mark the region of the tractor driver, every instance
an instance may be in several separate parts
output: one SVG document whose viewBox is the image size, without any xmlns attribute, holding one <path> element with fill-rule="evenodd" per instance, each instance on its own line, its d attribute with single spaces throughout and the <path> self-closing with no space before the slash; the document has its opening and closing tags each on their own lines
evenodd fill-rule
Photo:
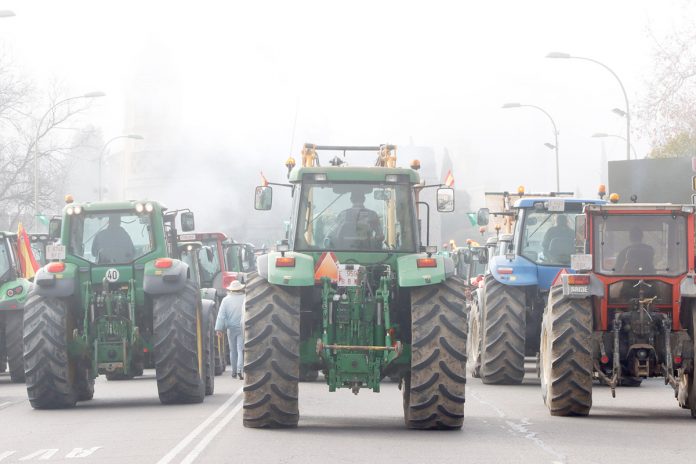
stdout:
<svg viewBox="0 0 696 464">
<path fill-rule="evenodd" d="M 96 257 L 98 263 L 126 263 L 131 261 L 135 255 L 135 251 L 131 236 L 120 226 L 121 218 L 119 214 L 110 214 L 107 227 L 99 232 L 95 237 L 92 246 L 92 255 Z"/>
<path fill-rule="evenodd" d="M 561 255 L 571 255 L 574 247 L 574 230 L 569 227 L 567 215 L 561 214 L 557 214 L 555 217 L 555 225 L 548 230 L 544 236 L 542 243 L 543 252 L 545 257 L 553 259 Z"/>
<path fill-rule="evenodd" d="M 365 193 L 361 191 L 352 191 L 350 198 L 352 206 L 338 214 L 336 221 L 336 225 L 333 230 L 328 234 L 332 245 L 338 249 L 373 250 L 381 250 L 384 239 L 384 235 L 379 217 L 375 211 L 365 208 Z"/>
<path fill-rule="evenodd" d="M 616 266 L 615 268 L 618 273 L 635 274 L 649 274 L 654 273 L 654 248 L 647 244 L 642 243 L 643 233 L 641 229 L 637 227 L 633 227 L 629 233 L 630 244 L 617 255 Z"/>
</svg>

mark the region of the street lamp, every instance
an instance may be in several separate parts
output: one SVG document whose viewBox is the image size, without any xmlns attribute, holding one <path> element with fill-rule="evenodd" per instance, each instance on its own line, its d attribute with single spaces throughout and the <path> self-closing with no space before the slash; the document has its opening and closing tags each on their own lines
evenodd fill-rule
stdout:
<svg viewBox="0 0 696 464">
<path fill-rule="evenodd" d="M 590 137 L 595 138 L 601 138 L 614 137 L 626 141 L 626 138 L 620 135 L 615 134 L 599 133 L 595 133 Z M 637 154 L 634 147 L 631 144 L 631 148 L 633 152 L 634 158 L 634 159 L 638 159 Z"/>
<path fill-rule="evenodd" d="M 129 134 L 123 135 L 116 136 L 107 141 L 103 146 L 100 152 L 98 160 L 98 187 L 99 189 L 98 194 L 98 198 L 100 202 L 102 199 L 102 169 L 103 157 L 105 153 L 107 147 L 114 141 L 119 139 L 126 138 L 137 140 L 142 140 L 145 138 L 138 134 Z"/>
<path fill-rule="evenodd" d="M 38 227 L 39 207 L 38 161 L 39 143 L 39 139 L 47 134 L 48 130 L 43 134 L 41 134 L 41 130 L 45 118 L 59 106 L 67 102 L 79 99 L 103 97 L 106 93 L 99 91 L 92 92 L 89 92 L 82 95 L 66 98 L 56 103 L 46 111 L 41 118 L 37 127 L 36 136 L 34 142 L 34 223 L 34 229 L 36 232 Z"/>
<path fill-rule="evenodd" d="M 619 84 L 625 100 L 626 111 L 625 109 L 626 125 L 626 154 L 627 160 L 630 160 L 631 147 L 630 138 L 630 117 L 629 100 L 624 86 L 618 75 L 613 70 L 603 63 L 594 59 L 585 57 L 573 56 L 567 53 L 557 52 L 552 52 L 546 55 L 546 58 L 563 59 L 577 59 L 592 62 L 601 66 L 610 72 L 615 77 Z M 614 110 L 615 113 L 619 114 Z"/>
<path fill-rule="evenodd" d="M 533 108 L 538 110 L 545 114 L 549 119 L 553 127 L 553 131 L 555 139 L 555 144 L 549 144 L 551 143 L 544 144 L 548 147 L 555 150 L 556 179 L 556 191 L 560 193 L 560 185 L 559 162 L 558 139 L 558 131 L 555 122 L 551 116 L 547 111 L 540 107 L 535 105 L 527 104 L 523 104 L 516 102 L 511 103 L 505 103 L 501 108 L 505 109 L 527 107 Z"/>
</svg>

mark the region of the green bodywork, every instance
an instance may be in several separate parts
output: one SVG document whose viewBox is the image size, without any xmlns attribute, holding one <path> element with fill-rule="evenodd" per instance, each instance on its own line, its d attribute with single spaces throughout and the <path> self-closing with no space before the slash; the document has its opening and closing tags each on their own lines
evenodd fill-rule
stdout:
<svg viewBox="0 0 696 464">
<path fill-rule="evenodd" d="M 76 323 L 68 349 L 71 356 L 91 365 L 91 375 L 112 374 L 128 376 L 137 375 L 142 368 L 145 359 L 152 350 L 152 294 L 146 294 L 144 282 L 148 278 L 155 282 L 166 280 L 165 275 L 173 273 L 170 269 L 163 270 L 155 267 L 155 259 L 176 256 L 176 247 L 172 241 L 172 226 L 167 221 L 166 209 L 156 202 L 143 202 L 130 201 L 89 203 L 80 205 L 82 214 L 67 211 L 75 211 L 75 205 L 66 206 L 63 211 L 60 242 L 66 250 L 63 270 L 53 271 L 52 265 L 61 263 L 50 263 L 42 268 L 37 275 L 37 294 L 65 299 L 74 315 Z M 100 264 L 91 262 L 74 251 L 72 225 L 82 215 L 109 212 L 149 217 L 149 222 L 143 222 L 143 228 L 148 227 L 151 244 L 150 248 L 127 264 Z M 151 211 L 136 211 L 136 204 L 142 206 L 147 203 Z M 180 261 L 173 259 L 173 268 L 183 265 Z M 114 280 L 114 270 L 119 274 Z M 106 276 L 110 272 L 111 282 Z"/>
<path fill-rule="evenodd" d="M 5 311 L 22 310 L 28 296 L 31 284 L 28 280 L 21 277 L 21 273 L 16 245 L 17 241 L 17 235 L 10 232 L 0 232 L 0 237 L 3 256 L 2 259 L 3 267 L 0 271 L 0 312 Z"/>
<path fill-rule="evenodd" d="M 409 252 L 385 250 L 375 251 L 336 251 L 326 248 L 309 251 L 293 251 L 294 243 L 292 235 L 299 227 L 290 227 L 289 252 L 273 252 L 259 257 L 259 273 L 272 284 L 299 288 L 301 299 L 300 370 L 322 370 L 330 391 L 340 388 L 350 388 L 355 394 L 363 387 L 379 393 L 381 380 L 386 376 L 401 377 L 410 370 L 410 324 L 410 288 L 441 283 L 453 274 L 452 258 L 418 252 L 419 246 Z M 384 184 L 386 175 L 398 175 L 402 185 L 407 184 L 411 190 L 410 211 L 416 211 L 415 192 L 420 180 L 417 172 L 409 169 L 373 167 L 314 167 L 293 169 L 289 177 L 296 199 L 292 214 L 291 225 L 297 225 L 301 205 L 297 199 L 306 179 L 314 179 L 317 174 L 326 176 L 326 183 L 355 183 Z M 357 268 L 357 285 L 344 286 L 326 276 L 315 276 L 315 269 L 331 254 L 338 263 Z M 282 257 L 295 259 L 293 267 L 276 267 L 277 259 Z M 436 266 L 419 268 L 416 261 L 420 258 L 433 258 Z M 417 244 L 421 244 L 416 220 L 413 216 L 413 226 Z"/>
</svg>

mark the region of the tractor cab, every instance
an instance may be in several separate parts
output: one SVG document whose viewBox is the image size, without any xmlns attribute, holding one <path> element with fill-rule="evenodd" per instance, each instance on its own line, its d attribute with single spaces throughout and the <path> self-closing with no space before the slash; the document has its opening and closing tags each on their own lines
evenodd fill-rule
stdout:
<svg viewBox="0 0 696 464">
<path fill-rule="evenodd" d="M 51 239 L 48 234 L 42 233 L 33 233 L 29 234 L 30 244 L 32 252 L 38 264 L 41 266 L 45 265 L 49 261 L 46 257 L 46 246 L 55 242 Z"/>
</svg>

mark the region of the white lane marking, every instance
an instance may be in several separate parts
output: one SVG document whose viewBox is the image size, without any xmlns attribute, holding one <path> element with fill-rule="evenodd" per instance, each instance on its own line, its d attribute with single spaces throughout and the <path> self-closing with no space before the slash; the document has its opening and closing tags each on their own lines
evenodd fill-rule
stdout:
<svg viewBox="0 0 696 464">
<path fill-rule="evenodd" d="M 38 460 L 48 460 L 52 458 L 60 449 L 42 449 L 37 451 L 23 457 L 18 460 L 23 461 L 33 460 L 34 458 L 38 458 Z"/>
<path fill-rule="evenodd" d="M 222 430 L 243 407 L 243 402 L 240 402 L 237 406 L 230 411 L 222 420 L 218 422 L 216 426 L 207 433 L 190 453 L 183 459 L 182 464 L 190 464 L 195 461 L 201 453 L 218 433 Z"/>
<path fill-rule="evenodd" d="M 163 457 L 156 464 L 166 464 L 170 462 L 204 430 L 209 425 L 219 416 L 243 393 L 243 389 L 241 388 L 236 392 L 224 403 L 205 420 L 194 429 Z"/>
<path fill-rule="evenodd" d="M 89 456 L 102 447 L 100 446 L 96 446 L 89 448 L 75 448 L 70 451 L 64 458 L 83 458 Z"/>
<path fill-rule="evenodd" d="M 0 461 L 4 460 L 6 458 L 11 456 L 17 452 L 15 451 L 7 451 L 0 453 Z"/>
<path fill-rule="evenodd" d="M 11 402 L 2 402 L 4 403 L 0 403 L 0 409 L 1 409 L 12 404 Z"/>
</svg>

